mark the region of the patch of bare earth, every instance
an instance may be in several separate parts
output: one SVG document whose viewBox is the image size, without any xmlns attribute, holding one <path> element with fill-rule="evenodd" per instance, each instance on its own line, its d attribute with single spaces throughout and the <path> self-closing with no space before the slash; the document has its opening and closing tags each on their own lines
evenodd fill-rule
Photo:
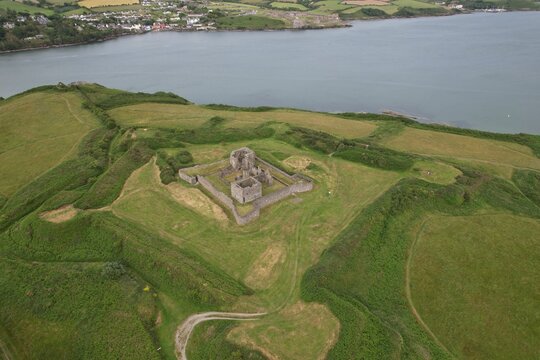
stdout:
<svg viewBox="0 0 540 360">
<path fill-rule="evenodd" d="M 54 223 L 61 223 L 69 220 L 76 216 L 79 211 L 78 209 L 74 208 L 72 204 L 62 206 L 57 209 L 43 212 L 39 215 L 41 219 Z"/>
<path fill-rule="evenodd" d="M 276 268 L 278 264 L 282 264 L 285 260 L 285 246 L 280 243 L 275 243 L 268 246 L 266 250 L 254 261 L 245 279 L 245 284 L 255 289 L 265 289 L 269 287 L 277 277 L 277 273 Z"/>
<path fill-rule="evenodd" d="M 256 322 L 245 322 L 231 330 L 227 337 L 232 341 L 246 347 L 259 351 L 269 359 L 289 359 L 293 360 L 314 359 L 325 359 L 329 350 L 333 347 L 339 336 L 340 325 L 337 319 L 325 305 L 313 303 L 305 303 L 300 301 L 275 314 L 261 319 Z"/>
<path fill-rule="evenodd" d="M 192 188 L 187 188 L 177 183 L 171 183 L 165 186 L 165 187 L 173 198 L 177 201 L 198 212 L 206 216 L 214 218 L 219 221 L 227 221 L 227 216 L 222 209 L 198 189 Z"/>
<path fill-rule="evenodd" d="M 294 155 L 289 157 L 283 161 L 286 165 L 296 170 L 305 170 L 311 163 L 311 159 L 307 157 Z"/>
</svg>

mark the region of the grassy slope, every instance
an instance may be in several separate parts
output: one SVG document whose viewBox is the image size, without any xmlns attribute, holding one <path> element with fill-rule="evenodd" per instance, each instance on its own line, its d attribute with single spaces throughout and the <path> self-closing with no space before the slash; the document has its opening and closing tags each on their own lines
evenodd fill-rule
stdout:
<svg viewBox="0 0 540 360">
<path fill-rule="evenodd" d="M 126 190 L 125 195 L 113 204 L 113 211 L 120 217 L 136 221 L 146 227 L 162 233 L 174 244 L 196 252 L 212 263 L 218 265 L 234 277 L 244 279 L 259 270 L 260 255 L 269 247 L 275 244 L 281 244 L 288 250 L 282 263 L 274 266 L 269 273 L 260 273 L 264 289 L 255 297 L 243 299 L 236 307 L 240 310 L 249 310 L 263 306 L 271 309 L 284 304 L 290 307 L 298 301 L 298 282 L 305 268 L 312 264 L 337 231 L 347 224 L 351 217 L 398 179 L 399 175 L 337 160 L 331 160 L 320 155 L 304 151 L 270 140 L 210 146 L 200 145 L 187 147 L 197 160 L 204 156 L 206 161 L 217 160 L 239 146 L 247 145 L 253 148 L 261 155 L 274 153 L 297 154 L 311 158 L 318 165 L 318 169 L 306 173 L 318 180 L 319 186 L 315 192 L 302 195 L 302 206 L 286 201 L 272 207 L 271 211 L 264 211 L 259 221 L 241 228 L 231 224 L 224 226 L 211 222 L 173 200 L 167 192 L 159 187 L 157 175 L 153 175 L 150 167 L 136 175 Z M 261 341 L 270 326 L 281 331 L 294 326 L 306 327 L 296 320 L 278 313 L 250 327 L 241 327 L 234 339 L 249 339 L 256 344 L 263 344 L 273 352 L 290 355 L 291 347 L 274 336 L 270 342 Z M 291 337 L 291 341 L 302 342 L 316 353 L 324 348 L 324 342 L 316 341 L 316 334 L 308 332 Z M 321 313 L 322 321 L 332 323 L 331 316 Z M 324 230 L 319 227 L 323 221 L 325 225 Z M 321 334 L 329 334 L 323 328 Z M 129 189 L 143 189 L 135 192 Z M 307 212 L 298 209 L 312 209 Z"/>
<path fill-rule="evenodd" d="M 411 267 L 411 285 L 412 299 L 424 321 L 449 349 L 460 358 L 488 358 L 492 359 L 537 358 L 540 354 L 538 347 L 534 345 L 540 333 L 537 325 L 538 303 L 540 292 L 537 286 L 540 276 L 538 266 L 540 255 L 537 236 L 540 232 L 540 221 L 506 214 L 460 217 L 436 216 L 428 219 L 424 225 L 414 248 Z"/>
<path fill-rule="evenodd" d="M 224 126 L 229 127 L 253 127 L 269 121 L 284 122 L 327 132 L 342 137 L 363 137 L 369 135 L 377 126 L 368 122 L 358 122 L 342 119 L 331 115 L 280 109 L 260 112 L 216 110 L 194 105 L 182 106 L 163 104 L 142 104 L 126 107 L 122 107 L 109 112 L 122 126 L 153 127 L 163 127 L 183 129 L 201 125 L 213 116 L 219 116 L 226 119 Z"/>
<path fill-rule="evenodd" d="M 521 192 L 511 183 L 466 171 L 458 185 L 451 184 L 460 171 L 444 160 L 453 156 L 470 158 L 473 164 L 485 164 L 485 151 L 497 150 L 506 168 L 536 161 L 530 150 L 520 145 L 496 141 L 460 136 L 474 145 L 463 146 L 464 153 L 432 158 L 408 157 L 375 145 L 392 142 L 408 132 L 407 125 L 382 116 L 362 115 L 362 122 L 322 114 L 285 110 L 209 108 L 190 105 L 148 104 L 147 101 L 186 104 L 184 99 L 167 94 L 131 94 L 87 84 L 63 95 L 82 95 L 92 113 L 111 129 L 101 129 L 86 137 L 75 156 L 82 167 L 94 164 L 82 177 L 77 171 L 55 170 L 24 187 L 8 200 L 0 215 L 9 219 L 2 224 L 11 227 L 0 235 L 0 256 L 21 266 L 28 261 L 48 262 L 40 272 L 49 280 L 62 276 L 59 267 L 67 262 L 91 262 L 96 275 L 108 262 L 122 262 L 137 294 L 148 284 L 154 302 L 152 315 L 132 312 L 126 323 L 141 340 L 139 354 L 151 357 L 154 349 L 143 344 L 158 344 L 166 358 L 174 358 L 172 334 L 181 320 L 195 311 L 226 309 L 245 311 L 268 309 L 276 311 L 258 322 L 207 324 L 196 331 L 189 353 L 192 358 L 232 358 L 240 353 L 255 359 L 264 354 L 285 358 L 319 357 L 332 348 L 330 358 L 366 357 L 422 357 L 428 352 L 435 358 L 445 358 L 445 350 L 415 321 L 404 293 L 405 261 L 421 216 L 434 210 L 463 215 L 491 206 L 535 217 L 538 211 L 533 204 L 537 196 L 534 176 L 516 171 L 516 180 Z M 263 211 L 260 220 L 242 228 L 226 221 L 215 221 L 211 210 L 202 211 L 200 205 L 212 203 L 199 192 L 180 186 L 183 201 L 161 183 L 153 161 L 130 175 L 123 192 L 107 211 L 84 211 L 65 223 L 53 224 L 42 221 L 37 214 L 96 192 L 107 205 L 118 195 L 121 185 L 138 163 L 125 162 L 132 144 L 148 144 L 169 154 L 188 149 L 197 163 L 222 159 L 233 149 L 247 144 L 261 156 L 291 172 L 292 159 L 307 158 L 312 162 L 303 172 L 316 180 L 316 190 L 299 196 L 299 201 L 283 201 Z M 326 134 L 274 123 L 270 132 L 254 129 L 266 121 L 287 122 L 374 144 L 368 149 L 352 147 L 354 157 L 376 154 L 387 160 L 413 164 L 401 171 L 385 171 L 328 155 L 341 140 Z M 7 343 L 16 350 L 26 346 L 37 354 L 48 346 L 49 337 L 36 337 L 32 344 L 25 343 L 25 335 L 32 330 L 11 326 L 28 313 L 25 308 L 7 307 L 11 312 L 0 312 L 3 330 L 9 320 Z M 70 327 L 58 325 L 57 341 L 69 351 L 83 349 L 86 345 L 70 336 Z M 137 298 L 130 303 L 117 291 L 108 301 L 112 309 L 129 304 L 138 309 Z M 74 299 L 71 306 L 93 313 L 90 295 Z M 96 335 L 87 339 L 97 353 L 107 345 L 106 339 Z M 20 296 L 15 283 L 7 281 L 2 291 Z M 124 127 L 133 126 L 146 127 L 133 133 L 115 129 L 116 121 Z M 79 327 L 78 314 L 61 318 L 64 323 Z M 407 179 L 387 192 L 400 178 L 419 177 L 433 184 Z M 114 330 L 114 311 L 95 322 L 109 321 Z M 196 347 L 210 336 L 214 340 L 210 348 Z M 15 300 L 3 294 L 0 309 Z M 20 286 L 33 287 L 31 278 L 20 281 Z M 44 306 L 43 316 L 56 316 L 54 311 Z M 38 315 L 31 313 L 28 323 L 39 323 Z M 219 114 L 225 121 L 208 121 Z M 302 303 L 301 298 L 326 304 Z M 72 284 L 62 284 L 61 289 L 72 289 Z M 257 350 L 252 353 L 236 343 Z M 341 328 L 337 340 L 337 319 Z M 91 280 L 81 277 L 80 284 Z M 191 132 L 175 131 L 197 128 Z M 244 287 L 245 282 L 257 291 Z"/>
<path fill-rule="evenodd" d="M 474 138 L 466 136 L 426 130 L 408 128 L 399 134 L 382 142 L 391 148 L 403 151 L 462 160 L 466 160 L 490 164 L 512 166 L 524 168 L 540 169 L 540 159 L 534 155 L 531 149 L 525 146 L 513 143 L 487 139 Z"/>
<path fill-rule="evenodd" d="M 272 18 L 254 15 L 246 15 L 244 16 L 229 16 L 221 17 L 216 19 L 216 26 L 220 29 L 247 29 L 254 30 L 277 29 L 281 29 L 285 28 L 285 22 L 281 20 Z"/>
<path fill-rule="evenodd" d="M 76 156 L 77 145 L 85 134 L 91 129 L 98 127 L 98 121 L 88 112 L 81 108 L 80 99 L 76 94 L 44 92 L 31 94 L 14 98 L 3 102 L 0 106 L 0 129 L 3 141 L 0 145 L 0 173 L 10 175 L 0 177 L 0 194 L 7 196 L 11 195 L 20 187 L 61 162 Z"/>
<path fill-rule="evenodd" d="M 450 329 L 456 326 L 455 321 L 437 325 L 434 336 L 428 332 L 411 312 L 407 294 L 406 260 L 411 246 L 425 214 L 436 212 L 467 215 L 488 207 L 539 217 L 540 210 L 508 183 L 497 179 L 470 174 L 461 178 L 459 184 L 442 187 L 415 181 L 404 182 L 387 194 L 354 221 L 349 228 L 340 235 L 334 245 L 324 254 L 319 263 L 308 272 L 303 283 L 303 294 L 307 300 L 327 303 L 343 324 L 339 341 L 330 354 L 331 359 L 364 357 L 371 358 L 388 358 L 394 356 L 405 358 L 422 358 L 428 356 L 435 358 L 450 358 L 456 355 L 452 346 L 449 353 L 444 346 L 450 340 L 436 330 L 442 328 Z M 464 327 L 477 325 L 474 318 L 462 313 L 443 315 L 445 310 L 441 309 L 439 316 L 430 318 L 430 324 L 435 324 L 445 316 L 456 316 L 452 320 L 465 323 Z M 485 337 L 496 337 L 499 330 L 495 325 L 485 330 Z M 520 273 L 506 267 L 507 276 L 497 272 L 509 281 Z M 460 281 L 447 285 L 452 294 L 460 292 Z M 496 259 L 489 245 L 477 248 Z M 506 260 L 513 262 L 521 261 L 521 256 L 514 252 Z M 521 345 L 508 343 L 508 353 L 518 351 Z M 534 236 L 535 227 L 527 226 L 522 231 L 529 236 Z M 443 299 L 448 293 L 436 291 L 430 294 Z M 470 276 L 483 276 L 472 266 Z M 506 309 L 499 309 L 496 316 L 506 316 Z M 423 292 L 425 307 L 431 300 Z M 417 286 L 412 289 L 413 297 L 417 291 L 423 293 Z M 487 352 L 482 352 L 480 358 L 489 357 Z M 531 300 L 534 296 L 529 288 L 528 295 Z M 515 301 L 507 305 L 516 306 Z"/>
<path fill-rule="evenodd" d="M 50 15 L 55 14 L 53 10 L 43 8 L 36 6 L 28 5 L 17 1 L 7 0 L 0 0 L 0 9 L 12 10 L 19 12 L 25 12 L 31 14 L 36 14 L 38 13 L 46 15 Z"/>
<path fill-rule="evenodd" d="M 28 262 L 0 257 L 0 267 L 3 275 L 0 279 L 0 297 L 2 305 L 0 320 L 7 331 L 21 358 L 36 359 L 69 358 L 90 359 L 110 357 L 110 349 L 122 349 L 122 355 L 134 359 L 155 359 L 159 358 L 152 340 L 147 334 L 145 327 L 151 321 L 156 309 L 152 295 L 142 291 L 142 285 L 137 278 L 126 274 L 117 279 L 106 278 L 103 273 L 103 263 L 50 263 Z M 130 336 L 124 337 L 127 332 Z"/>
</svg>

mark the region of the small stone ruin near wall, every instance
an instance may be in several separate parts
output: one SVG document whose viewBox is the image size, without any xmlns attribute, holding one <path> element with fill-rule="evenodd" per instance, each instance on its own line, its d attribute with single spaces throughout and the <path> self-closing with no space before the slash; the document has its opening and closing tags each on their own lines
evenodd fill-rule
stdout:
<svg viewBox="0 0 540 360">
<path fill-rule="evenodd" d="M 196 166 L 179 170 L 179 177 L 190 184 L 195 185 L 199 184 L 217 199 L 220 203 L 231 211 L 237 223 L 243 225 L 259 217 L 260 210 L 281 200 L 293 194 L 312 190 L 313 186 L 312 180 L 299 174 L 290 175 L 271 164 L 257 157 L 254 151 L 246 147 L 231 151 L 228 164 L 222 161 L 209 164 Z M 215 173 L 222 183 L 230 186 L 230 196 L 218 189 L 203 173 L 207 173 L 206 169 L 216 167 L 220 167 Z M 252 210 L 243 215 L 239 214 L 235 201 L 239 204 L 252 203 Z M 278 185 L 282 187 L 263 195 L 263 190 L 274 185 Z"/>
</svg>

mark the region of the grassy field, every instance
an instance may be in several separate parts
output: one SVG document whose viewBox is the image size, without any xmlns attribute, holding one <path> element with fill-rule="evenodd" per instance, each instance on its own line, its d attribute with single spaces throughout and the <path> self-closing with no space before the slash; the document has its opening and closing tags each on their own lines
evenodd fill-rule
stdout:
<svg viewBox="0 0 540 360">
<path fill-rule="evenodd" d="M 322 15 L 334 13 L 337 11 L 340 11 L 355 7 L 356 6 L 342 4 L 340 0 L 322 0 L 324 1 L 319 1 L 314 4 L 318 8 L 314 10 L 309 11 L 312 13 Z"/>
<path fill-rule="evenodd" d="M 78 2 L 78 5 L 82 7 L 89 8 L 95 8 L 107 6 L 113 6 L 130 5 L 139 4 L 139 0 L 83 0 Z"/>
<path fill-rule="evenodd" d="M 0 319 L 17 351 L 15 355 L 25 358 L 45 359 L 64 358 L 92 359 L 110 357 L 110 348 L 122 348 L 123 356 L 133 359 L 158 359 L 159 355 L 150 337 L 145 330 L 144 317 L 151 319 L 156 311 L 152 295 L 143 291 L 144 284 L 136 278 L 126 274 L 117 279 L 109 279 L 102 274 L 103 263 L 43 263 L 9 259 L 2 256 L 0 260 L 0 297 L 2 305 Z M 124 337 L 127 332 L 130 336 Z"/>
<path fill-rule="evenodd" d="M 253 112 L 245 111 L 215 110 L 195 105 L 182 106 L 163 104 L 141 104 L 113 109 L 109 114 L 123 126 L 152 127 L 164 127 L 180 129 L 185 129 L 202 125 L 212 117 L 219 116 L 226 119 L 224 126 L 229 127 L 254 127 L 268 121 L 282 122 L 327 132 L 340 137 L 355 138 L 365 137 L 377 128 L 374 123 L 348 120 L 330 115 L 290 110 L 276 110 L 261 112 L 257 111 Z"/>
<path fill-rule="evenodd" d="M 132 4 L 134 5 L 124 5 L 104 6 L 94 7 L 90 10 L 93 12 L 111 12 L 124 11 L 139 10 L 143 8 L 142 5 L 136 4 Z"/>
<path fill-rule="evenodd" d="M 25 12 L 31 14 L 35 14 L 40 13 L 48 16 L 54 14 L 53 10 L 43 8 L 36 6 L 28 5 L 21 2 L 10 0 L 0 0 L 0 9 L 12 10 L 19 12 Z"/>
<path fill-rule="evenodd" d="M 287 2 L 273 2 L 269 5 L 271 5 L 271 7 L 278 9 L 291 9 L 303 11 L 309 10 L 304 6 L 305 5 L 293 3 Z"/>
<path fill-rule="evenodd" d="M 450 165 L 439 162 L 431 161 L 421 160 L 416 162 L 410 172 L 412 175 L 426 181 L 444 185 L 447 185 L 455 182 L 456 177 L 457 177 L 463 173 L 460 170 Z"/>
<path fill-rule="evenodd" d="M 440 6 L 431 3 L 414 0 L 396 0 L 392 1 L 392 4 L 396 5 L 399 7 L 421 8 L 437 8 Z"/>
<path fill-rule="evenodd" d="M 492 140 L 475 138 L 459 135 L 408 128 L 397 136 L 383 142 L 383 143 L 391 148 L 403 151 L 449 158 L 460 160 L 467 160 L 481 162 L 496 165 L 504 165 L 525 168 L 540 169 L 540 159 L 533 154 L 530 148 L 517 144 Z"/>
<path fill-rule="evenodd" d="M 421 317 L 435 334 L 458 358 L 521 359 L 531 359 L 540 357 L 540 351 L 536 345 L 538 337 L 538 302 L 540 291 L 537 285 L 540 278 L 538 236 L 540 232 L 540 221 L 505 214 L 462 217 L 452 217 L 436 216 L 428 218 L 421 230 L 412 255 L 411 268 L 411 291 L 413 301 Z"/>
<path fill-rule="evenodd" d="M 386 14 L 391 15 L 392 15 L 398 11 L 399 7 L 395 5 L 384 5 L 378 6 L 370 5 L 368 6 L 356 7 L 348 9 L 343 11 L 344 14 L 351 14 L 358 13 L 362 8 L 375 9 L 381 10 L 385 12 Z"/>
<path fill-rule="evenodd" d="M 75 157 L 78 145 L 84 135 L 93 128 L 98 127 L 98 121 L 88 112 L 81 108 L 81 100 L 76 94 L 70 93 L 61 94 L 45 93 L 36 93 L 14 98 L 0 104 L 0 130 L 3 140 L 0 145 L 0 171 L 3 175 L 0 179 L 0 194 L 6 196 L 12 195 L 17 189 L 56 165 L 65 160 Z"/>
<path fill-rule="evenodd" d="M 247 145 L 262 153 L 279 151 L 283 153 L 300 155 L 311 158 L 319 169 L 306 172 L 321 184 L 315 192 L 302 195 L 302 209 L 311 208 L 310 212 L 298 211 L 298 203 L 284 201 L 263 212 L 259 221 L 241 228 L 234 225 L 230 219 L 226 222 L 211 223 L 193 206 L 187 208 L 159 186 L 159 180 L 150 164 L 134 178 L 129 180 L 129 189 L 138 189 L 143 191 L 125 191 L 125 195 L 113 204 L 113 211 L 117 216 L 137 222 L 162 234 L 174 244 L 195 252 L 235 277 L 260 290 L 258 295 L 240 299 L 234 308 L 245 311 L 264 308 L 273 308 L 286 304 L 282 311 L 266 318 L 264 322 L 238 327 L 231 338 L 242 346 L 250 342 L 255 349 L 299 358 L 299 354 L 289 353 L 294 350 L 278 336 L 268 337 L 264 335 L 269 326 L 280 333 L 286 332 L 292 327 L 302 327 L 312 321 L 301 333 L 289 334 L 291 342 L 300 341 L 314 352 L 328 351 L 328 344 L 319 341 L 321 336 L 328 339 L 335 331 L 335 321 L 323 311 L 319 312 L 318 319 L 300 321 L 297 307 L 305 308 L 298 304 L 298 285 L 303 271 L 315 261 L 334 236 L 360 210 L 399 179 L 399 175 L 372 169 L 342 161 L 331 161 L 318 154 L 302 152 L 295 148 L 270 141 L 262 141 L 240 144 L 229 144 L 205 159 L 209 161 L 216 160 L 239 146 Z M 207 151 L 203 146 L 188 147 L 196 160 Z M 314 326 L 320 322 L 333 325 L 329 328 Z M 302 314 L 309 314 L 308 310 L 302 310 Z M 278 230 L 274 224 L 282 224 Z M 321 229 L 323 218 L 325 226 Z M 315 330 L 310 330 L 313 324 Z"/>
<path fill-rule="evenodd" d="M 536 137 L 485 138 L 491 134 L 459 135 L 416 128 L 422 125 L 395 118 L 366 114 L 322 114 L 295 110 L 194 105 L 171 93 L 134 94 L 90 84 L 29 92 L 1 103 L 0 167 L 21 177 L 2 178 L 6 194 L 0 197 L 0 271 L 8 276 L 0 276 L 0 344 L 17 358 L 175 358 L 174 335 L 177 326 L 190 315 L 206 311 L 269 312 L 258 321 L 211 321 L 196 327 L 187 349 L 189 359 L 258 359 L 517 358 L 534 358 L 536 330 L 537 236 L 540 226 L 538 159 L 533 153 Z M 179 167 L 227 160 L 229 152 L 245 145 L 253 149 L 258 156 L 286 171 L 303 173 L 314 180 L 314 190 L 290 197 L 262 210 L 258 220 L 239 227 L 231 215 L 204 188 L 179 181 L 175 174 Z M 217 168 L 200 170 L 209 176 Z"/>
<path fill-rule="evenodd" d="M 227 11 L 244 11 L 255 10 L 259 9 L 259 7 L 247 4 L 240 3 L 224 2 L 211 2 L 208 7 L 210 9 L 215 10 L 217 9 Z"/>
<path fill-rule="evenodd" d="M 286 23 L 281 20 L 273 18 L 261 16 L 253 15 L 243 15 L 239 16 L 227 16 L 216 19 L 216 26 L 220 29 L 242 30 L 245 29 L 256 30 L 277 29 L 281 29 L 285 28 Z"/>
</svg>

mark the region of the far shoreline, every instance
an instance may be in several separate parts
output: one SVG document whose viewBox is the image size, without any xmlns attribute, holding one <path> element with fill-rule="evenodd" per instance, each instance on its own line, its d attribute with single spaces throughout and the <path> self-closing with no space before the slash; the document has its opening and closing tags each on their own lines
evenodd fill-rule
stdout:
<svg viewBox="0 0 540 360">
<path fill-rule="evenodd" d="M 365 19 L 345 20 L 343 24 L 335 25 L 337 26 L 319 27 L 287 28 L 279 29 L 216 29 L 208 30 L 186 29 L 178 29 L 151 31 L 136 33 L 127 33 L 110 36 L 100 39 L 75 43 L 51 45 L 23 48 L 21 49 L 7 50 L 0 51 L 0 56 L 7 54 L 59 48 L 79 46 L 94 44 L 108 41 L 130 36 L 139 36 L 154 33 L 168 32 L 189 33 L 205 33 L 242 32 L 275 32 L 323 30 L 344 29 L 353 27 L 354 23 L 383 21 L 394 20 L 402 20 L 428 18 L 447 17 L 461 15 L 468 15 L 482 13 L 488 13 L 484 11 L 463 11 L 459 12 L 437 15 L 426 15 L 406 17 L 395 17 L 391 16 L 383 18 L 371 18 Z M 534 12 L 537 10 L 517 10 L 513 11 L 505 11 L 505 13 L 530 12 Z M 490 13 L 493 14 L 501 14 L 499 13 Z"/>
</svg>

